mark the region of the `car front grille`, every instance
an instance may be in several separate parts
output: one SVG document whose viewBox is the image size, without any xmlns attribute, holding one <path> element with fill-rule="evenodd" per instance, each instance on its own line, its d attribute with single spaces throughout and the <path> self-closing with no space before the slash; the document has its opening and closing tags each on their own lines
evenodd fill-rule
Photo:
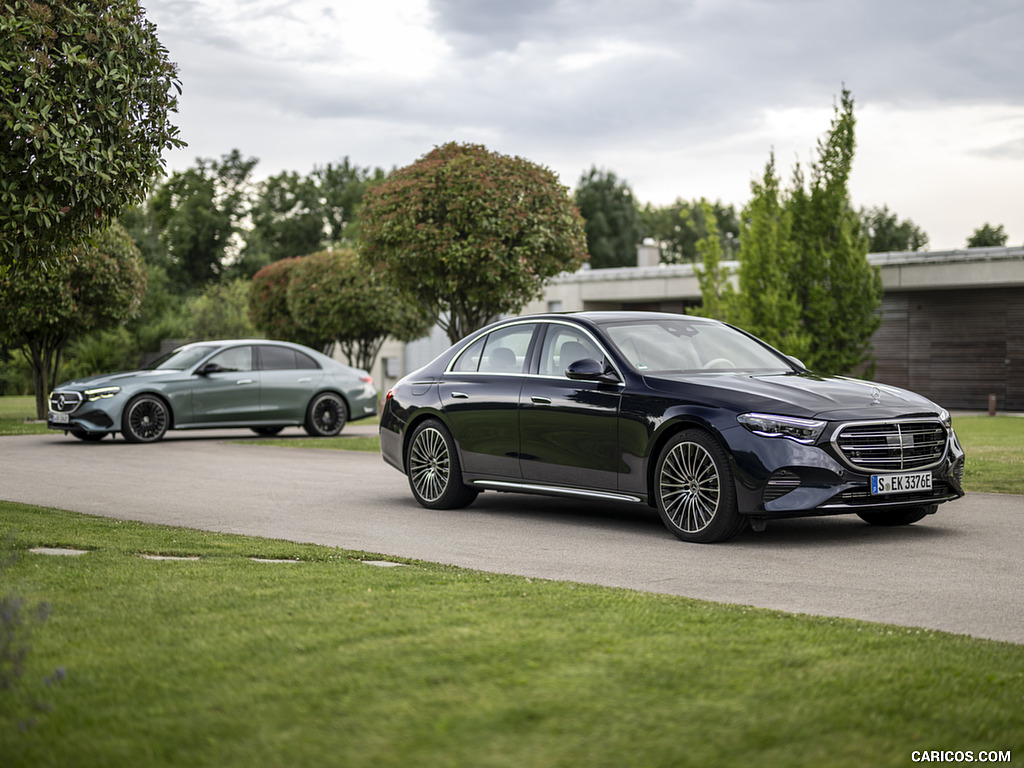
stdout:
<svg viewBox="0 0 1024 768">
<path fill-rule="evenodd" d="M 938 419 L 879 422 L 859 422 L 842 425 L 833 438 L 833 443 L 840 454 L 850 465 L 858 470 L 888 472 L 922 469 L 936 465 L 946 455 L 948 439 L 947 429 Z"/>
<path fill-rule="evenodd" d="M 55 391 L 50 395 L 49 406 L 51 411 L 61 413 L 69 413 L 78 408 L 82 401 L 82 395 L 74 391 Z"/>
</svg>

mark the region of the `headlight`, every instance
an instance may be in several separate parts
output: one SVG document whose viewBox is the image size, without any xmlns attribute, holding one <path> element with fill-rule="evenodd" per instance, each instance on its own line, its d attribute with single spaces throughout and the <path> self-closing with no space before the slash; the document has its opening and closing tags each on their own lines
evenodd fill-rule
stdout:
<svg viewBox="0 0 1024 768">
<path fill-rule="evenodd" d="M 803 444 L 810 444 L 815 442 L 820 435 L 826 425 L 826 421 L 758 413 L 748 413 L 737 416 L 737 421 L 753 433 L 765 437 L 779 437 L 788 438 Z"/>
<path fill-rule="evenodd" d="M 86 400 L 91 402 L 100 399 L 110 398 L 120 392 L 120 387 L 114 386 L 105 387 L 87 390 L 84 391 L 84 395 Z"/>
</svg>

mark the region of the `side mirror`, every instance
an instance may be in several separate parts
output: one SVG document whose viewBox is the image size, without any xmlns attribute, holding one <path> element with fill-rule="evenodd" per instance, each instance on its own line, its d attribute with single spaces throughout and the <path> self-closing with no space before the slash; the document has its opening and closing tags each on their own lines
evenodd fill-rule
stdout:
<svg viewBox="0 0 1024 768">
<path fill-rule="evenodd" d="M 606 369 L 602 363 L 592 358 L 584 358 L 569 365 L 566 369 L 565 373 L 566 377 L 572 380 L 609 382 L 617 382 L 618 378 L 610 367 Z"/>
<path fill-rule="evenodd" d="M 195 375 L 206 376 L 210 374 L 219 372 L 223 370 L 218 364 L 210 362 L 202 366 L 195 371 Z"/>
</svg>

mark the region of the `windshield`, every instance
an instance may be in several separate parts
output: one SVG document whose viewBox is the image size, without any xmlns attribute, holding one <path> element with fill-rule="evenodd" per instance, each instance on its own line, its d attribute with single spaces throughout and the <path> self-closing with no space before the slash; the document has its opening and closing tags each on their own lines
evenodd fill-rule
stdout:
<svg viewBox="0 0 1024 768">
<path fill-rule="evenodd" d="M 606 324 L 605 330 L 624 358 L 640 373 L 746 372 L 763 373 L 788 373 L 794 369 L 787 360 L 752 338 L 731 327 L 714 323 L 692 322 L 678 316 Z"/>
<path fill-rule="evenodd" d="M 186 370 L 191 368 L 212 352 L 220 347 L 216 345 L 202 345 L 179 348 L 159 358 L 146 366 L 143 370 Z"/>
</svg>

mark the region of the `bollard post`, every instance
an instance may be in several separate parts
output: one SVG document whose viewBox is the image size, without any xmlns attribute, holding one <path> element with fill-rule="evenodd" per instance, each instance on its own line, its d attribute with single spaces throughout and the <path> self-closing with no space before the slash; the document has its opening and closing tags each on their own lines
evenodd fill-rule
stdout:
<svg viewBox="0 0 1024 768">
<path fill-rule="evenodd" d="M 997 398 L 995 394 L 990 394 L 988 398 L 988 416 L 996 416 L 996 402 Z"/>
</svg>

